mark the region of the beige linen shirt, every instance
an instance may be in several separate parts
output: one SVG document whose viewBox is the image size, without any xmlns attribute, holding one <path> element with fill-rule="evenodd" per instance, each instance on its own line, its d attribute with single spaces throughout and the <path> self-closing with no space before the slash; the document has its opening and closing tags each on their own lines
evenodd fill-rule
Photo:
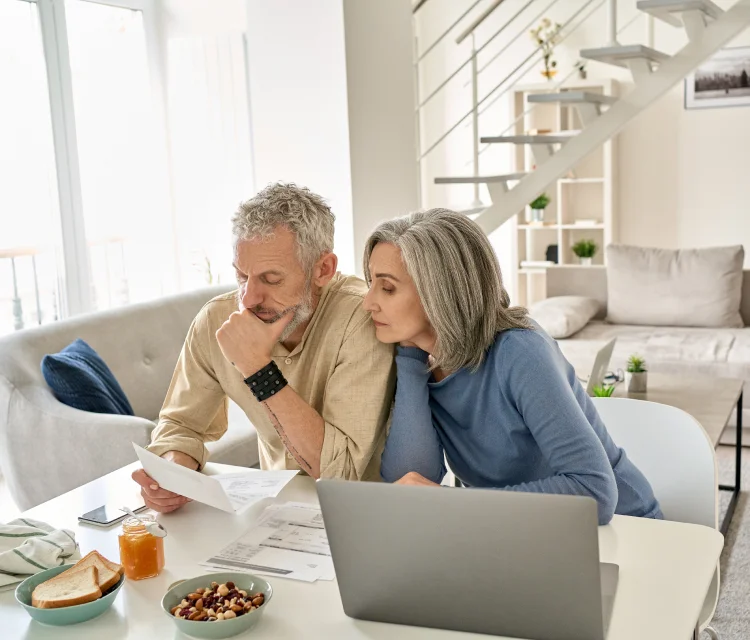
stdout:
<svg viewBox="0 0 750 640">
<path fill-rule="evenodd" d="M 394 348 L 378 341 L 370 316 L 361 306 L 367 287 L 359 278 L 337 274 L 322 292 L 320 300 L 299 344 L 290 352 L 280 342 L 273 348 L 272 357 L 296 393 L 322 416 L 325 424 L 320 468 L 321 477 L 355 480 L 379 480 L 380 463 L 395 386 Z M 224 358 L 215 336 L 216 332 L 238 307 L 236 291 L 216 297 L 208 302 L 197 315 L 189 330 L 148 449 L 158 456 L 170 450 L 181 451 L 193 457 L 203 466 L 209 457 L 204 442 L 218 440 L 227 430 L 227 397 L 241 407 L 257 430 L 261 469 L 300 469 L 281 441 L 264 406 L 257 401 L 244 383 L 242 374 Z"/>
</svg>

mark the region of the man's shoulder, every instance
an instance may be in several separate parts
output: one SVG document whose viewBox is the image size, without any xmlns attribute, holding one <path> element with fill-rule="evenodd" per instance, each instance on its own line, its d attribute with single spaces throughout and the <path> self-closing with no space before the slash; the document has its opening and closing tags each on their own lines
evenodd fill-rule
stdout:
<svg viewBox="0 0 750 640">
<path fill-rule="evenodd" d="M 343 325 L 343 333 L 342 338 L 346 341 L 354 332 L 361 334 L 364 329 L 363 339 L 368 342 L 377 342 L 374 327 L 371 322 L 370 313 L 363 308 L 363 300 L 368 290 L 367 284 L 358 276 L 338 274 L 336 281 L 332 283 L 326 306 L 326 315 L 331 319 L 335 317 L 338 321 L 339 326 Z"/>
<path fill-rule="evenodd" d="M 232 313 L 238 309 L 237 294 L 237 290 L 233 290 L 226 293 L 218 295 L 205 303 L 196 316 L 195 321 L 196 325 L 202 325 L 208 328 L 218 329 L 229 317 Z"/>
</svg>

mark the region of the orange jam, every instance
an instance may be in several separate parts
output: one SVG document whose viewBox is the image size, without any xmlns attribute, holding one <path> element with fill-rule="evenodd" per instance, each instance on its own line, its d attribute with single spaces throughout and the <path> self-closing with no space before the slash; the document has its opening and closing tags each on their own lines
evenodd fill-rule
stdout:
<svg viewBox="0 0 750 640">
<path fill-rule="evenodd" d="M 144 525 L 135 518 L 128 518 L 123 522 L 122 532 L 119 536 L 120 560 L 126 577 L 134 580 L 138 580 L 155 577 L 160 574 L 165 565 L 164 554 L 164 538 L 157 538 L 147 531 Z M 156 521 L 152 515 L 144 515 L 140 518 L 146 521 Z"/>
</svg>

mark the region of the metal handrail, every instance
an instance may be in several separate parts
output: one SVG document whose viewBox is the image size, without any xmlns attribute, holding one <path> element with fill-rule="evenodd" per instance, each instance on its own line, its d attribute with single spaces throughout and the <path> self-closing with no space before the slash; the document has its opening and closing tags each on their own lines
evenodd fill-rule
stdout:
<svg viewBox="0 0 750 640">
<path fill-rule="evenodd" d="M 412 9 L 412 13 L 414 14 L 429 0 L 417 0 Z"/>
<path fill-rule="evenodd" d="M 493 0 L 493 3 L 468 27 L 460 34 L 456 40 L 456 44 L 461 44 L 465 38 L 472 34 L 476 28 L 504 2 L 504 0 Z"/>
<path fill-rule="evenodd" d="M 416 110 L 419 111 L 468 65 L 472 63 L 476 56 L 482 51 L 514 21 L 527 8 L 536 0 L 528 0 L 524 6 L 507 22 L 486 41 L 463 63 L 451 74 L 421 102 L 417 105 Z M 512 44 L 517 41 L 523 32 L 519 32 L 508 44 Z M 559 1 L 560 0 L 552 0 L 548 9 Z"/>
<path fill-rule="evenodd" d="M 600 9 L 607 0 L 600 0 L 598 4 L 579 22 L 562 38 L 561 43 L 572 34 L 593 15 L 596 11 Z M 494 98 L 478 113 L 481 115 L 510 90 L 510 86 Z M 589 0 L 588 4 L 583 6 L 569 21 L 570 23 L 577 18 L 579 14 L 596 0 Z M 572 75 L 575 70 L 574 68 L 565 79 L 567 79 Z M 489 93 L 487 97 L 500 86 L 499 85 Z M 557 86 L 561 86 L 560 82 Z"/>
<path fill-rule="evenodd" d="M 477 103 L 477 107 L 483 104 L 521 68 L 541 51 L 541 46 L 539 46 L 503 80 L 492 89 Z M 420 161 L 430 153 L 469 117 L 475 112 L 473 108 L 463 116 L 441 136 L 425 151 L 421 153 L 418 157 Z M 565 29 L 580 13 L 597 0 L 588 0 L 574 15 L 563 24 L 561 31 Z M 581 22 L 572 30 L 562 38 L 561 43 L 565 41 L 583 22 Z M 600 0 L 600 4 L 596 8 L 605 2 L 605 0 Z"/>
<path fill-rule="evenodd" d="M 414 64 L 416 65 L 424 59 L 453 29 L 456 25 L 460 23 L 463 18 L 471 12 L 482 0 L 475 0 L 475 2 L 456 20 L 419 56 Z"/>
<path fill-rule="evenodd" d="M 527 108 L 504 130 L 497 135 L 501 136 L 505 135 L 515 128 L 513 127 L 524 118 L 538 105 L 532 104 Z M 555 90 L 562 88 L 567 81 L 576 73 L 575 67 L 563 78 L 559 82 L 552 87 Z M 631 20 L 618 30 L 617 34 L 620 35 L 628 28 L 646 14 L 636 14 Z M 488 150 L 493 144 L 485 143 L 478 152 L 481 154 Z M 490 108 L 501 96 L 499 96 L 489 103 L 480 114 Z M 601 7 L 600 3 L 592 12 L 587 15 L 582 22 L 584 22 L 597 10 Z M 503 92 L 503 95 L 508 92 Z"/>
</svg>

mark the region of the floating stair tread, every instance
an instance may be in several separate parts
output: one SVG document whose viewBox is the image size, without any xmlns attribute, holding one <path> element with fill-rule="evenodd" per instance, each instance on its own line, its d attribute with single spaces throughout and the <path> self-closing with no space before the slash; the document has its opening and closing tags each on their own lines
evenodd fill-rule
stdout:
<svg viewBox="0 0 750 640">
<path fill-rule="evenodd" d="M 627 68 L 627 61 L 635 59 L 645 59 L 657 63 L 667 61 L 670 57 L 668 55 L 640 44 L 632 45 L 616 46 L 582 50 L 580 53 L 580 57 L 587 59 L 617 66 Z"/>
<path fill-rule="evenodd" d="M 566 142 L 581 132 L 577 130 L 564 131 L 552 134 L 526 135 L 504 136 L 489 136 L 480 138 L 481 143 L 499 143 L 522 144 L 561 144 Z"/>
<path fill-rule="evenodd" d="M 547 93 L 531 94 L 527 96 L 527 101 L 531 103 L 550 103 L 573 104 L 613 104 L 618 100 L 615 97 L 603 94 L 580 91 L 565 91 L 557 93 Z"/>
<path fill-rule="evenodd" d="M 686 11 L 701 11 L 710 19 L 717 19 L 723 12 L 715 3 L 710 0 L 640 0 L 637 4 L 637 9 L 649 14 L 662 21 L 673 26 L 682 27 L 683 25 L 679 14 Z"/>
<path fill-rule="evenodd" d="M 527 174 L 522 172 L 512 174 L 489 176 L 472 176 L 450 177 L 441 177 L 435 178 L 435 184 L 475 184 L 498 183 L 521 180 Z"/>
</svg>

